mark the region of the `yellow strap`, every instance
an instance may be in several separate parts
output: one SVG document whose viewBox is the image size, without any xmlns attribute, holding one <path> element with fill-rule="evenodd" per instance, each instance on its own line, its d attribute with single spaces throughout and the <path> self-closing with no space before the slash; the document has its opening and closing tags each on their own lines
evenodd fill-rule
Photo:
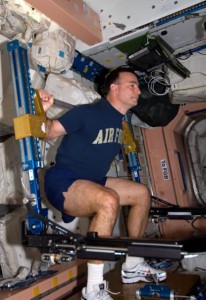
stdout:
<svg viewBox="0 0 206 300">
<path fill-rule="evenodd" d="M 136 144 L 134 140 L 133 134 L 132 134 L 129 126 L 127 121 L 125 120 L 124 119 L 122 123 L 123 129 L 123 147 L 125 154 L 127 154 L 131 152 L 136 152 Z"/>
</svg>

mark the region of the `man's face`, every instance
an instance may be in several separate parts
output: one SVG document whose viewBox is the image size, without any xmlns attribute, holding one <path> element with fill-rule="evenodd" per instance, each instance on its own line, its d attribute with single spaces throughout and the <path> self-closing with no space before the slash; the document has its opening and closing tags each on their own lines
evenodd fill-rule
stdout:
<svg viewBox="0 0 206 300">
<path fill-rule="evenodd" d="M 118 99 L 121 103 L 123 105 L 128 109 L 129 109 L 137 105 L 138 103 L 138 99 L 141 92 L 140 91 L 139 84 L 136 76 L 133 74 L 129 72 L 124 72 L 119 74 L 119 78 L 116 84 L 117 86 L 117 95 Z"/>
</svg>

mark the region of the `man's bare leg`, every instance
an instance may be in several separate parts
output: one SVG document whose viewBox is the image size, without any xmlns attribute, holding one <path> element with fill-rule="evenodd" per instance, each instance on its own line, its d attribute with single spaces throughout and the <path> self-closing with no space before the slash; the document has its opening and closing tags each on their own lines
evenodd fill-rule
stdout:
<svg viewBox="0 0 206 300">
<path fill-rule="evenodd" d="M 151 197 L 149 189 L 143 184 L 134 182 L 129 180 L 116 178 L 108 178 L 106 183 L 106 187 L 113 188 L 113 190 L 117 192 L 120 200 L 120 206 L 131 206 L 128 219 L 128 232 L 130 237 L 135 237 L 135 238 L 144 236 L 148 220 L 148 213 L 150 208 L 151 202 Z"/>
<path fill-rule="evenodd" d="M 130 205 L 131 207 L 128 220 L 128 229 L 130 237 L 139 238 L 143 237 L 146 229 L 148 218 L 148 214 L 150 206 L 151 198 L 150 193 L 148 189 L 145 185 L 122 179 L 114 179 L 112 178 L 107 181 L 106 186 L 113 186 L 116 191 L 118 190 L 118 194 L 120 198 L 120 205 Z M 161 270 L 156 270 L 148 265 L 145 261 L 143 257 L 137 257 L 127 256 L 125 262 L 122 266 L 122 283 L 131 283 L 141 281 L 146 281 L 150 280 L 154 277 L 156 277 L 156 280 L 161 281 L 165 280 L 166 276 L 166 272 Z M 151 273 L 153 277 L 151 279 Z"/>
<path fill-rule="evenodd" d="M 68 191 L 63 193 L 65 198 L 64 205 L 65 212 L 68 214 L 79 217 L 93 217 L 88 231 L 96 231 L 101 236 L 111 236 L 113 229 L 117 216 L 119 212 L 119 197 L 117 193 L 113 190 L 107 187 L 104 187 L 98 184 L 85 180 L 76 180 L 68 190 Z"/>
<path fill-rule="evenodd" d="M 74 216 L 82 217 L 86 217 L 91 216 L 92 218 L 89 228 L 89 231 L 97 232 L 99 236 L 111 236 L 116 219 L 119 212 L 119 197 L 117 193 L 109 188 L 99 185 L 89 181 L 83 180 L 76 180 L 64 195 L 65 199 L 64 204 L 65 212 Z M 87 265 L 88 265 L 88 272 L 86 292 L 89 293 L 93 291 L 93 287 L 95 284 L 99 284 L 103 282 L 104 266 L 104 261 L 90 260 Z"/>
</svg>

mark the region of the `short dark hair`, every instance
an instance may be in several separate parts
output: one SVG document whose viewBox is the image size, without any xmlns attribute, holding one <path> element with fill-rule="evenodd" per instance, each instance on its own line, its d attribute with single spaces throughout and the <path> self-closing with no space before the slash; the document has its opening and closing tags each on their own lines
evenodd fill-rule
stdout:
<svg viewBox="0 0 206 300">
<path fill-rule="evenodd" d="M 109 92 L 110 89 L 110 85 L 118 80 L 119 76 L 120 73 L 129 72 L 137 76 L 137 75 L 134 70 L 130 67 L 126 65 L 124 66 L 120 66 L 116 68 L 109 71 L 106 75 L 104 79 L 103 94 L 105 96 L 107 96 Z"/>
</svg>

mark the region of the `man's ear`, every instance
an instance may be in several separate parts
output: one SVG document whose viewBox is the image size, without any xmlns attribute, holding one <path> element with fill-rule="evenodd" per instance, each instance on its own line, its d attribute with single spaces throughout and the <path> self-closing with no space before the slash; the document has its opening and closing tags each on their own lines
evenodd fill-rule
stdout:
<svg viewBox="0 0 206 300">
<path fill-rule="evenodd" d="M 110 85 L 110 88 L 111 92 L 116 92 L 118 87 L 118 85 L 113 83 Z"/>
</svg>

